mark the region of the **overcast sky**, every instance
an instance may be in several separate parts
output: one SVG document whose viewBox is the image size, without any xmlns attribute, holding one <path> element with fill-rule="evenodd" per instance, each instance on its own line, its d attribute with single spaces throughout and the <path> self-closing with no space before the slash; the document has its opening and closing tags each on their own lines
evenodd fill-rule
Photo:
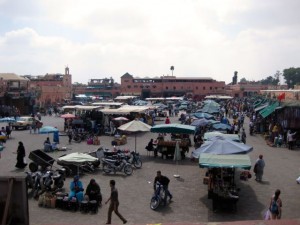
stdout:
<svg viewBox="0 0 300 225">
<path fill-rule="evenodd" d="M 165 75 L 171 75 L 170 66 L 175 66 L 174 75 L 178 77 L 211 77 L 219 81 L 231 82 L 234 71 L 238 71 L 238 80 L 244 77 L 249 80 L 259 80 L 268 76 L 273 76 L 277 70 L 293 67 L 299 67 L 300 57 L 300 0 L 157 0 L 16 0 L 0 0 L 0 73 L 12 72 L 21 75 L 29 74 L 34 75 L 44 75 L 48 73 L 64 73 L 64 69 L 67 64 L 73 77 L 73 82 L 87 83 L 89 79 L 112 77 L 120 83 L 120 77 L 127 72 L 137 77 L 153 77 Z"/>
</svg>

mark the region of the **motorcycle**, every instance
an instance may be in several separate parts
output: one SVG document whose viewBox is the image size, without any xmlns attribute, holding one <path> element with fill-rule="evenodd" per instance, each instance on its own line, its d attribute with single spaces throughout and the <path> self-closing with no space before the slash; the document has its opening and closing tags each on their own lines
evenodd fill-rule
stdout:
<svg viewBox="0 0 300 225">
<path fill-rule="evenodd" d="M 129 161 L 127 162 L 131 164 L 136 168 L 141 168 L 142 166 L 142 162 L 140 158 L 140 154 L 133 151 L 130 154 L 130 156 L 127 161 Z"/>
<path fill-rule="evenodd" d="M 161 184 L 158 182 L 156 182 L 156 185 L 154 194 L 151 199 L 150 203 L 150 207 L 152 210 L 156 210 L 160 205 L 162 203 L 163 203 L 166 196 L 165 196 L 166 194 L 162 184 Z"/>
<path fill-rule="evenodd" d="M 120 156 L 116 159 L 102 158 L 103 171 L 107 174 L 111 173 L 112 172 L 116 173 L 117 172 L 122 172 L 122 171 L 127 175 L 131 175 L 133 171 L 131 164 L 127 162 L 125 158 L 121 158 Z"/>
<path fill-rule="evenodd" d="M 36 198 L 40 195 L 46 191 L 50 191 L 54 193 L 61 189 L 64 185 L 65 175 L 65 170 L 63 169 L 58 169 L 60 170 L 53 171 L 49 170 L 45 172 L 38 171 L 36 172 L 26 172 L 26 180 L 27 188 L 30 189 L 31 187 L 32 191 L 33 197 Z"/>
</svg>

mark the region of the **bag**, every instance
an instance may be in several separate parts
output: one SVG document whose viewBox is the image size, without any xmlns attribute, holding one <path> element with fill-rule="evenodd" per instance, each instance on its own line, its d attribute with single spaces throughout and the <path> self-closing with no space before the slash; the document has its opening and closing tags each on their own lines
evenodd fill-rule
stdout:
<svg viewBox="0 0 300 225">
<path fill-rule="evenodd" d="M 253 170 L 256 175 L 257 172 L 257 165 L 256 163 Z"/>
<path fill-rule="evenodd" d="M 271 220 L 271 214 L 269 209 L 265 212 L 264 219 L 265 220 Z"/>
<path fill-rule="evenodd" d="M 273 214 L 277 214 L 278 212 L 278 206 L 277 201 L 273 200 L 271 205 L 270 210 Z"/>
<path fill-rule="evenodd" d="M 23 158 L 23 163 L 26 164 L 27 164 L 26 158 L 24 156 Z"/>
</svg>

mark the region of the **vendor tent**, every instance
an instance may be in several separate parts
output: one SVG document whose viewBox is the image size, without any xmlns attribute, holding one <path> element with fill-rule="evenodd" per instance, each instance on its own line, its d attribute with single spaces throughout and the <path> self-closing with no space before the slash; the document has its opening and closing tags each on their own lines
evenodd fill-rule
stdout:
<svg viewBox="0 0 300 225">
<path fill-rule="evenodd" d="M 199 163 L 199 167 L 202 168 L 212 168 L 216 167 L 221 168 L 240 168 L 250 170 L 251 168 L 251 164 L 250 157 L 247 155 L 217 155 L 205 153 L 200 154 Z"/>
<path fill-rule="evenodd" d="M 253 147 L 245 144 L 226 139 L 224 137 L 216 136 L 218 137 L 214 137 L 211 141 L 207 141 L 202 144 L 200 148 L 197 149 L 192 152 L 192 156 L 197 159 L 201 153 L 220 154 L 220 155 L 235 154 L 244 154 L 249 152 L 253 150 Z"/>
<path fill-rule="evenodd" d="M 208 132 L 204 133 L 204 139 L 203 137 L 204 141 L 205 141 L 209 140 L 217 136 L 220 136 L 226 138 L 224 139 L 228 139 L 236 142 L 241 142 L 239 136 L 240 135 L 234 134 L 226 134 L 216 131 L 212 131 L 214 132 Z"/>
<path fill-rule="evenodd" d="M 194 126 L 179 124 L 174 123 L 172 124 L 162 124 L 153 126 L 150 131 L 154 133 L 165 133 L 182 134 L 194 134 L 196 129 L 196 127 Z"/>
</svg>

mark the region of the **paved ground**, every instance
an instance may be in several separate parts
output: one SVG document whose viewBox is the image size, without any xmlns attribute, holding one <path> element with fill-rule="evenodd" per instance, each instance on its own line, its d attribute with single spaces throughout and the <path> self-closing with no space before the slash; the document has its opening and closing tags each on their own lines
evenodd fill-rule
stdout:
<svg viewBox="0 0 300 225">
<path fill-rule="evenodd" d="M 143 164 L 142 169 L 135 170 L 132 176 L 127 177 L 120 173 L 115 175 L 105 175 L 100 171 L 82 176 L 85 187 L 92 177 L 96 179 L 101 187 L 104 200 L 108 198 L 110 192 L 108 183 L 110 179 L 115 179 L 120 197 L 120 211 L 127 219 L 129 224 L 141 224 L 185 222 L 193 223 L 208 222 L 250 220 L 260 220 L 270 201 L 270 197 L 277 188 L 281 189 L 283 204 L 283 218 L 299 218 L 299 205 L 300 187 L 295 180 L 300 174 L 299 162 L 300 154 L 299 150 L 290 151 L 284 148 L 272 148 L 266 145 L 262 137 L 258 135 L 254 136 L 248 136 L 247 143 L 255 147 L 250 156 L 253 164 L 259 154 L 264 154 L 266 165 L 264 182 L 258 184 L 253 178 L 248 181 L 236 181 L 241 190 L 237 213 L 212 213 L 212 201 L 207 198 L 207 187 L 201 183 L 206 170 L 198 168 L 198 164 L 187 159 L 181 162 L 177 169 L 173 160 L 166 160 L 147 156 L 145 147 L 149 140 L 158 135 L 150 133 L 142 133 L 137 135 L 137 151 L 142 154 Z M 55 209 L 40 208 L 35 200 L 29 199 L 30 224 L 38 225 L 53 224 L 106 224 L 108 206 L 104 205 L 96 215 L 68 212 Z M 0 175 L 23 175 L 25 170 L 15 170 L 16 155 L 11 152 L 16 151 L 18 141 L 23 141 L 28 155 L 30 151 L 40 148 L 47 135 L 29 134 L 29 131 L 13 131 L 11 140 L 7 142 L 0 161 Z M 157 170 L 160 170 L 171 179 L 170 190 L 174 196 L 172 204 L 153 212 L 148 206 L 152 195 L 152 183 Z M 67 152 L 85 152 L 98 148 L 84 143 L 68 145 L 66 137 L 61 137 L 61 146 L 67 146 L 73 149 Z M 62 130 L 63 120 L 56 117 L 43 117 L 44 125 L 55 125 Z M 102 146 L 110 147 L 112 137 L 100 136 Z M 129 136 L 127 145 L 121 147 L 134 149 L 134 136 Z M 122 224 L 119 219 L 113 214 L 113 223 Z M 50 153 L 55 159 L 64 153 Z M 65 186 L 67 192 L 71 178 L 68 178 Z M 182 176 L 177 179 L 172 176 L 178 172 Z M 179 120 L 172 118 L 174 122 Z"/>
</svg>

